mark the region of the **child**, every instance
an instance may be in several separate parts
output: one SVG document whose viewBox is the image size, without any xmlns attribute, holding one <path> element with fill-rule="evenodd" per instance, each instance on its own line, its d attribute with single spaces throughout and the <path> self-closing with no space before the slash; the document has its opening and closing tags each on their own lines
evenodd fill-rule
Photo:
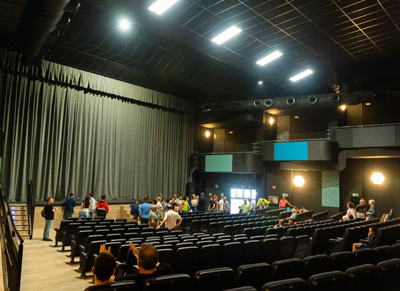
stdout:
<svg viewBox="0 0 400 291">
<path fill-rule="evenodd" d="M 375 240 L 377 229 L 374 227 L 370 227 L 372 228 L 369 228 L 368 236 L 367 240 L 371 242 L 373 242 Z M 364 244 L 360 243 L 354 243 L 353 246 L 352 250 L 353 252 L 358 249 L 362 249 L 368 247 Z"/>
</svg>

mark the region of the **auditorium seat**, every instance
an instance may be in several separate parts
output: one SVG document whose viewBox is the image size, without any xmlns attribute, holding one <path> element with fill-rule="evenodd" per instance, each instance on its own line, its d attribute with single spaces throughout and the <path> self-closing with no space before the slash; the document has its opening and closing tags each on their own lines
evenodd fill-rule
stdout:
<svg viewBox="0 0 400 291">
<path fill-rule="evenodd" d="M 280 248 L 278 254 L 277 260 L 283 260 L 292 258 L 295 246 L 295 239 L 292 237 L 282 237 L 280 240 Z"/>
<path fill-rule="evenodd" d="M 182 247 L 194 246 L 194 243 L 190 241 L 191 242 L 184 242 L 176 243 L 174 249 L 181 248 L 179 247 L 183 248 Z"/>
<path fill-rule="evenodd" d="M 127 255 L 128 250 L 129 252 L 130 246 L 129 244 L 123 244 L 125 245 L 121 245 L 119 249 L 116 257 L 116 261 L 118 261 L 122 263 L 125 262 Z"/>
<path fill-rule="evenodd" d="M 308 281 L 309 285 L 309 291 L 343 291 L 347 290 L 347 277 L 343 272 L 339 271 L 333 271 L 329 272 L 325 272 L 314 275 L 310 277 Z M 360 288 L 355 290 L 361 290 Z"/>
<path fill-rule="evenodd" d="M 298 278 L 292 278 L 292 279 L 277 281 L 271 282 L 266 284 L 262 287 L 261 291 L 308 291 L 308 286 L 307 282 L 302 279 Z"/>
<path fill-rule="evenodd" d="M 239 265 L 241 264 L 242 252 L 242 244 L 239 242 L 228 242 L 230 243 L 225 243 L 222 247 L 222 255 L 221 266 L 228 267 L 232 268 L 232 269 L 236 270 Z"/>
<path fill-rule="evenodd" d="M 225 225 L 222 232 L 226 235 L 230 235 L 230 236 L 232 235 L 233 227 L 232 225 Z"/>
<path fill-rule="evenodd" d="M 176 250 L 174 264 L 173 269 L 175 273 L 185 273 L 191 275 L 189 276 L 193 276 L 197 269 L 199 254 L 199 249 L 195 246 L 191 246 L 193 247 L 186 247 L 180 248 Z"/>
<path fill-rule="evenodd" d="M 86 288 L 85 291 L 141 291 L 139 287 L 136 283 L 135 281 L 121 281 L 119 282 L 114 282 L 102 285 L 98 285 L 92 286 Z"/>
<path fill-rule="evenodd" d="M 141 236 L 138 233 L 134 232 L 125 232 L 125 233 L 123 237 L 128 241 L 133 238 L 138 238 Z"/>
<path fill-rule="evenodd" d="M 84 243 L 78 246 L 80 254 L 82 252 L 88 252 L 89 247 L 91 242 L 93 241 L 97 241 L 105 239 L 103 235 L 93 234 L 91 235 L 89 235 Z"/>
<path fill-rule="evenodd" d="M 279 239 L 275 238 L 267 238 L 269 239 L 264 239 L 262 242 L 263 246 L 261 256 L 261 260 L 266 263 L 271 264 L 276 260 L 278 254 L 279 248 L 279 243 L 280 243 Z"/>
<path fill-rule="evenodd" d="M 293 258 L 291 259 L 283 260 L 279 261 L 275 261 L 272 265 L 272 280 L 274 281 L 287 279 L 292 278 L 301 278 L 303 273 L 303 263 L 302 261 L 298 259 Z"/>
<path fill-rule="evenodd" d="M 119 249 L 122 244 L 121 242 L 107 242 L 105 245 L 107 252 L 110 246 L 111 248 L 111 253 L 115 256 L 113 257 L 117 257 Z"/>
<path fill-rule="evenodd" d="M 215 244 L 217 242 L 214 242 L 210 240 L 207 240 L 203 241 L 199 241 L 194 244 L 199 248 L 200 248 L 205 245 Z"/>
<path fill-rule="evenodd" d="M 221 246 L 226 243 L 231 242 L 233 241 L 230 239 L 227 238 L 223 239 L 219 239 L 214 242 L 217 243 L 221 245 Z"/>
<path fill-rule="evenodd" d="M 74 262 L 74 258 L 79 255 L 81 251 L 79 247 L 80 245 L 84 245 L 86 241 L 88 236 L 93 234 L 95 233 L 91 230 L 83 230 L 79 232 L 78 233 L 76 239 L 72 239 L 71 242 L 71 253 L 70 255 L 71 259 L 70 263 L 73 264 Z"/>
<path fill-rule="evenodd" d="M 257 291 L 256 289 L 250 286 L 246 286 L 242 287 L 239 287 L 231 289 L 226 289 L 223 291 Z"/>
<path fill-rule="evenodd" d="M 155 246 L 157 250 L 166 249 L 170 249 L 175 250 L 174 246 L 171 244 L 159 244 L 161 245 L 157 245 Z"/>
<path fill-rule="evenodd" d="M 357 249 L 354 253 L 354 265 L 357 266 L 357 265 L 370 264 L 376 265 L 377 263 L 377 252 L 373 249 L 363 248 L 365 249 Z"/>
<path fill-rule="evenodd" d="M 158 249 L 158 254 L 159 262 L 162 263 L 166 263 L 168 264 L 172 267 L 174 263 L 175 252 L 172 248 L 170 249 Z"/>
<path fill-rule="evenodd" d="M 109 242 L 114 239 L 119 239 L 123 238 L 122 234 L 120 233 L 109 233 L 111 234 L 107 234 L 105 237 L 105 239 Z"/>
<path fill-rule="evenodd" d="M 220 266 L 222 255 L 222 250 L 221 252 L 222 247 L 218 244 L 212 243 L 214 244 L 203 245 L 200 249 L 200 253 L 198 267 L 199 270 L 203 270 L 207 269 L 216 268 Z"/>
<path fill-rule="evenodd" d="M 242 255 L 241 264 L 250 264 L 257 263 L 261 262 L 261 256 L 263 244 L 261 241 L 257 241 L 247 240 L 242 243 L 242 246 L 243 250 Z"/>
<path fill-rule="evenodd" d="M 181 291 L 185 291 L 190 290 L 192 285 L 192 281 L 190 276 L 186 274 L 172 274 L 174 275 L 169 275 L 154 277 L 147 280 L 144 285 L 143 291 L 153 291 L 166 290 Z"/>
<path fill-rule="evenodd" d="M 345 273 L 348 279 L 348 290 L 353 290 L 374 291 L 379 290 L 379 269 L 375 266 L 371 264 L 367 264 L 358 266 L 347 269 Z"/>
<path fill-rule="evenodd" d="M 312 276 L 319 273 L 323 273 L 331 271 L 331 259 L 329 256 L 325 255 L 316 255 L 314 256 L 310 256 L 303 259 L 304 266 L 303 273 L 303 279 L 307 280 Z"/>
<path fill-rule="evenodd" d="M 385 290 L 400 290 L 400 260 L 399 258 L 395 258 L 389 260 L 380 262 L 377 266 L 377 267 L 380 271 L 380 290 L 384 291 Z"/>
<path fill-rule="evenodd" d="M 91 270 L 94 260 L 93 255 L 98 254 L 100 250 L 100 246 L 108 242 L 105 240 L 99 240 L 97 241 L 92 241 L 89 246 L 87 252 L 81 252 L 80 255 L 80 265 L 81 275 L 82 277 L 86 277 L 86 272 Z"/>
<path fill-rule="evenodd" d="M 270 265 L 265 263 L 258 263 L 254 264 L 250 264 L 239 266 L 236 271 L 236 286 L 240 287 L 247 286 L 251 286 L 258 290 L 260 290 L 262 286 L 266 283 L 271 281 L 272 269 Z"/>
<path fill-rule="evenodd" d="M 68 228 L 68 226 L 71 222 L 71 220 L 64 220 L 62 221 L 61 222 L 59 228 L 55 228 L 54 230 L 56 231 L 55 242 L 55 247 L 59 246 L 58 245 L 58 242 L 62 242 L 64 235 Z"/>
<path fill-rule="evenodd" d="M 186 234 L 187 233 L 191 234 L 199 232 L 200 226 L 200 220 L 194 219 L 193 219 L 189 227 L 184 228 L 183 230 Z"/>
<path fill-rule="evenodd" d="M 228 288 L 235 288 L 235 272 L 231 268 L 225 267 L 221 267 L 223 268 L 218 268 L 210 269 L 199 271 L 194 275 L 193 280 L 193 290 L 198 291 L 205 291 L 203 290 L 212 291 L 221 291 Z"/>
<path fill-rule="evenodd" d="M 297 258 L 302 260 L 306 255 L 310 242 L 310 237 L 309 237 L 306 235 L 302 235 L 295 237 L 295 248 L 293 254 L 293 258 Z"/>
<path fill-rule="evenodd" d="M 347 251 L 342 251 L 344 252 L 340 252 L 334 253 L 330 255 L 331 259 L 331 270 L 339 270 L 343 272 L 344 272 L 349 268 L 353 267 L 355 262 L 355 257 L 354 253 Z"/>
<path fill-rule="evenodd" d="M 61 251 L 65 251 L 65 247 L 71 245 L 72 236 L 74 235 L 78 227 L 81 226 L 81 223 L 70 223 L 67 228 L 67 229 L 63 234 L 62 244 L 62 248 Z"/>
<path fill-rule="evenodd" d="M 376 253 L 376 263 L 378 263 L 384 261 L 389 260 L 395 257 L 395 250 L 392 246 L 386 245 L 384 246 L 380 246 L 375 248 L 374 250 Z"/>
<path fill-rule="evenodd" d="M 246 237 L 248 236 L 244 236 L 242 237 L 235 237 L 233 240 L 233 241 L 243 243 L 245 241 L 250 240 Z"/>
</svg>

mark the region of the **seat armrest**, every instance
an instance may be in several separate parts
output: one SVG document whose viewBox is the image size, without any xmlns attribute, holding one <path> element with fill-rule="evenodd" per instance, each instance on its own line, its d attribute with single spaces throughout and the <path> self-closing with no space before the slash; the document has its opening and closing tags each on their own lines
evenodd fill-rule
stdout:
<svg viewBox="0 0 400 291">
<path fill-rule="evenodd" d="M 367 245 L 365 246 L 372 247 L 373 246 L 373 242 L 367 241 L 369 240 L 362 239 L 361 238 L 360 243 Z"/>
<path fill-rule="evenodd" d="M 76 244 L 75 240 L 71 240 L 71 246 Z"/>
<path fill-rule="evenodd" d="M 71 235 L 71 240 L 75 240 L 75 235 Z"/>
<path fill-rule="evenodd" d="M 79 245 L 79 250 L 80 248 L 81 252 L 84 252 L 85 251 L 85 247 L 81 245 Z"/>
<path fill-rule="evenodd" d="M 82 251 L 80 255 L 86 257 L 87 257 L 87 253 L 83 252 Z"/>
<path fill-rule="evenodd" d="M 331 238 L 330 237 L 329 242 L 334 244 L 338 244 L 342 243 L 342 241 L 337 239 L 333 239 Z"/>
</svg>

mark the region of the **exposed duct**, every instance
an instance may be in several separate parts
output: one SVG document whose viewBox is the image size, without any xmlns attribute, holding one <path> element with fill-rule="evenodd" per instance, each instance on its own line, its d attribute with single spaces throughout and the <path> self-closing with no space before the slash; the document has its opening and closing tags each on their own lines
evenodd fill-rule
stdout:
<svg viewBox="0 0 400 291">
<path fill-rule="evenodd" d="M 314 108 L 329 107 L 344 105 L 355 105 L 361 103 L 367 103 L 381 101 L 387 101 L 396 99 L 400 99 L 400 91 L 391 92 L 389 91 L 382 91 L 380 92 L 360 92 L 337 94 L 338 93 L 327 94 L 296 96 L 278 97 L 274 99 L 248 100 L 235 101 L 222 103 L 210 103 L 202 104 L 201 107 L 203 111 L 214 111 L 247 110 L 286 109 Z"/>
<path fill-rule="evenodd" d="M 79 9 L 80 5 L 79 0 L 38 0 L 32 16 L 33 22 L 24 49 L 23 55 L 21 61 L 23 65 L 29 65 L 41 54 L 45 54 L 50 50 L 51 46 L 60 34 L 60 28 L 66 29 L 71 21 L 70 16 L 70 12 L 74 13 Z"/>
</svg>

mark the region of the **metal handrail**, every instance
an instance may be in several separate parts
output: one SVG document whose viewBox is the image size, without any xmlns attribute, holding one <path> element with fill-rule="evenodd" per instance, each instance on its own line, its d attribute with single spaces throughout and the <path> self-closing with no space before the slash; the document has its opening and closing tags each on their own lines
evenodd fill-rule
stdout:
<svg viewBox="0 0 400 291">
<path fill-rule="evenodd" d="M 310 141 L 325 141 L 330 139 L 328 138 L 316 138 L 312 139 L 302 139 L 286 140 L 278 140 L 262 141 L 257 141 L 257 143 L 271 143 L 288 142 L 293 142 Z"/>
<path fill-rule="evenodd" d="M 335 127 L 330 127 L 328 130 L 328 131 L 334 129 L 344 129 L 355 128 L 372 127 L 382 127 L 389 126 L 400 125 L 400 123 L 389 123 L 385 124 L 380 124 L 362 125 L 349 126 Z"/>
<path fill-rule="evenodd" d="M 34 197 L 32 181 L 30 179 L 28 182 L 28 201 L 27 206 L 30 218 L 30 239 L 32 239 L 33 235 L 34 222 L 35 210 L 35 201 Z"/>
<path fill-rule="evenodd" d="M 16 228 L 14 218 L 13 220 L 12 212 L 9 205 L 8 200 L 4 193 L 3 192 L 2 186 L 0 185 L 1 202 L 3 210 L 4 210 L 5 216 L 7 216 L 9 215 L 12 227 L 14 232 L 17 236 L 21 243 L 25 242 L 24 241 L 21 236 L 19 232 Z M 4 205 L 5 204 L 7 208 L 5 210 Z"/>
</svg>

